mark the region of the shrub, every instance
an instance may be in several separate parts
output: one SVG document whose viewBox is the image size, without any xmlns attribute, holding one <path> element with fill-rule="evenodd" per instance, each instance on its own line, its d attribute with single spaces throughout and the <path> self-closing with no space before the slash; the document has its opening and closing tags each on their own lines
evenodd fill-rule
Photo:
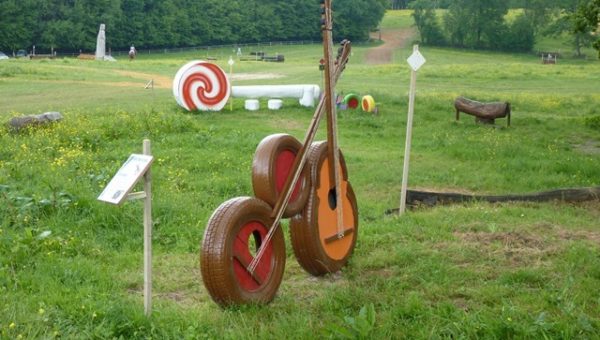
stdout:
<svg viewBox="0 0 600 340">
<path fill-rule="evenodd" d="M 535 42 L 534 34 L 534 30 L 533 26 L 531 22 L 525 15 L 521 14 L 514 21 L 510 26 L 507 43 L 504 50 L 524 52 L 528 52 L 532 50 Z"/>
</svg>

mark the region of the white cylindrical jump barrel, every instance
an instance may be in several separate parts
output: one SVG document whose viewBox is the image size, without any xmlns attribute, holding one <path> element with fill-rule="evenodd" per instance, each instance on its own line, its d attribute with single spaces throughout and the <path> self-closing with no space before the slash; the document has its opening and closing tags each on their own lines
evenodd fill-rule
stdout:
<svg viewBox="0 0 600 340">
<path fill-rule="evenodd" d="M 320 94 L 320 89 L 318 85 L 258 85 L 254 86 L 232 86 L 232 97 L 253 98 L 259 98 L 263 97 L 270 98 L 298 98 L 299 102 L 302 106 L 313 107 Z"/>
</svg>

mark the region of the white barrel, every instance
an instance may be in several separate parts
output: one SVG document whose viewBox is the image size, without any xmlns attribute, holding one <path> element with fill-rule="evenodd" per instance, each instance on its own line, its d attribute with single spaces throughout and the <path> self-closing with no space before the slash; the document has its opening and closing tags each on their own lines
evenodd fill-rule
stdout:
<svg viewBox="0 0 600 340">
<path fill-rule="evenodd" d="M 255 111 L 259 109 L 260 105 L 259 106 L 259 101 L 255 99 L 247 99 L 249 100 L 245 100 L 245 109 L 251 111 Z"/>
<path fill-rule="evenodd" d="M 280 99 L 270 99 L 269 101 L 268 99 L 267 105 L 269 110 L 278 110 L 282 107 L 283 101 Z"/>
<path fill-rule="evenodd" d="M 320 94 L 320 89 L 318 85 L 258 85 L 254 86 L 232 86 L 232 96 L 246 98 L 259 98 L 263 97 L 270 98 L 298 98 L 301 105 L 307 107 L 313 107 Z"/>
</svg>

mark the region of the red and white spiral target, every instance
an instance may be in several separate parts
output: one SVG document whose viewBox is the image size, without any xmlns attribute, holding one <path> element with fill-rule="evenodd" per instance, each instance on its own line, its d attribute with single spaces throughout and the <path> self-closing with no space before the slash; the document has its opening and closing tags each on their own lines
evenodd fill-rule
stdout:
<svg viewBox="0 0 600 340">
<path fill-rule="evenodd" d="M 226 74 L 218 65 L 200 60 L 196 60 L 188 63 L 179 69 L 175 76 L 173 83 L 173 93 L 178 104 L 189 111 L 194 111 L 198 110 L 205 111 L 219 111 L 225 106 L 231 94 L 231 88 L 229 80 Z"/>
</svg>

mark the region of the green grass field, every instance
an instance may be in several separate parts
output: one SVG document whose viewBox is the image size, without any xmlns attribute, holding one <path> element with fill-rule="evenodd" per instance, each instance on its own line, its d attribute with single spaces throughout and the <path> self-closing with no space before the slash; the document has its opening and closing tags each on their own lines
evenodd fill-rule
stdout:
<svg viewBox="0 0 600 340">
<path fill-rule="evenodd" d="M 295 261 L 287 235 L 287 267 L 277 297 L 270 305 L 222 309 L 211 300 L 201 282 L 198 254 L 206 221 L 217 206 L 231 197 L 252 195 L 251 168 L 255 147 L 266 135 L 284 132 L 302 139 L 313 113 L 289 98 L 281 111 L 245 112 L 242 99 L 234 100 L 234 111 L 188 113 L 177 106 L 167 82 L 186 61 L 211 56 L 226 70 L 231 48 L 175 54 L 142 55 L 133 62 L 102 63 L 69 59 L 32 61 L 12 60 L 0 62 L 0 328 L 0 338 L 187 338 L 191 339 L 290 338 L 599 338 L 600 322 L 600 201 L 572 205 L 560 202 L 487 204 L 482 202 L 411 210 L 401 218 L 384 214 L 399 203 L 410 71 L 405 61 L 412 49 L 396 50 L 392 65 L 367 65 L 363 60 L 369 45 L 358 45 L 338 85 L 338 92 L 373 95 L 379 106 L 378 116 L 356 111 L 339 111 L 340 144 L 348 164 L 349 177 L 358 198 L 360 227 L 356 250 L 348 266 L 338 273 L 316 279 L 305 273 Z M 418 75 L 409 187 L 414 188 L 493 194 L 515 193 L 600 185 L 600 61 L 567 59 L 556 65 L 541 65 L 537 56 L 422 47 L 427 62 Z M 153 168 L 154 313 L 149 319 L 144 316 L 142 294 L 142 203 L 130 202 L 116 208 L 95 200 L 106 184 L 131 153 L 141 152 L 142 139 L 150 137 L 155 161 Z M 236 62 L 234 74 L 276 74 L 281 78 L 237 81 L 233 85 L 320 83 L 320 45 L 288 46 L 262 46 L 267 54 L 284 53 L 286 63 Z M 497 128 L 479 125 L 468 115 L 455 122 L 453 100 L 459 94 L 483 101 L 511 101 L 513 109 L 512 127 L 506 128 L 502 118 Z M 4 124 L 13 116 L 60 110 L 66 119 L 50 127 L 12 134 Z M 386 19 L 383 28 L 405 27 L 410 18 L 405 12 L 392 12 Z M 149 79 L 156 79 L 156 89 L 143 89 Z M 317 138 L 325 139 L 323 126 Z"/>
</svg>

